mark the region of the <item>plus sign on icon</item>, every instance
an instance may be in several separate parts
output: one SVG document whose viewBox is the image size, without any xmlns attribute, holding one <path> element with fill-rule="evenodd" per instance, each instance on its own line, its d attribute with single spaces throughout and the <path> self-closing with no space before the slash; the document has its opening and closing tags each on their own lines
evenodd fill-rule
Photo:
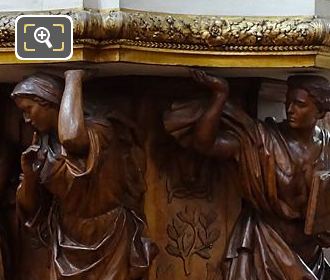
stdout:
<svg viewBox="0 0 330 280">
<path fill-rule="evenodd" d="M 52 48 L 52 45 L 49 39 L 50 37 L 50 33 L 48 29 L 44 27 L 40 27 L 36 29 L 34 33 L 35 40 L 40 43 L 46 43 L 46 44 L 48 48 Z"/>
<path fill-rule="evenodd" d="M 25 60 L 36 60 L 40 59 L 45 60 L 66 60 L 71 58 L 73 49 L 73 39 L 72 20 L 69 16 L 63 15 L 53 15 L 55 16 L 47 15 L 43 16 L 39 15 L 26 15 L 17 17 L 15 24 L 15 51 L 17 58 Z"/>
</svg>

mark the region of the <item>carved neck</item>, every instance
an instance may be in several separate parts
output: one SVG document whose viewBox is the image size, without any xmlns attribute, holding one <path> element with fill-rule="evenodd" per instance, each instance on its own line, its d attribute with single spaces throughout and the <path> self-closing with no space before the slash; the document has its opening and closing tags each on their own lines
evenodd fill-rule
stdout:
<svg viewBox="0 0 330 280">
<path fill-rule="evenodd" d="M 291 138 L 296 141 L 305 145 L 310 145 L 315 143 L 315 137 L 317 136 L 316 125 L 306 128 L 293 128 L 291 127 L 287 124 L 288 133 L 290 137 Z"/>
</svg>

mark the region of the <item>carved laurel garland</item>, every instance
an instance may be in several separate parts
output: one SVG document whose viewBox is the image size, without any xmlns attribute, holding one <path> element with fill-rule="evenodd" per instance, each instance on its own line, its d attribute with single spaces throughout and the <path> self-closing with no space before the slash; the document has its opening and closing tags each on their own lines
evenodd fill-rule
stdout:
<svg viewBox="0 0 330 280">
<path fill-rule="evenodd" d="M 129 11 L 114 11 L 102 12 L 83 10 L 62 10 L 39 13 L 40 14 L 65 14 L 73 17 L 75 43 L 104 46 L 115 44 L 143 47 L 198 51 L 218 50 L 225 51 L 316 51 L 322 46 L 330 46 L 330 21 L 313 17 L 230 17 L 210 16 L 176 15 Z M 13 47 L 15 37 L 14 33 L 15 18 L 22 13 L 0 14 L 0 47 Z"/>
</svg>

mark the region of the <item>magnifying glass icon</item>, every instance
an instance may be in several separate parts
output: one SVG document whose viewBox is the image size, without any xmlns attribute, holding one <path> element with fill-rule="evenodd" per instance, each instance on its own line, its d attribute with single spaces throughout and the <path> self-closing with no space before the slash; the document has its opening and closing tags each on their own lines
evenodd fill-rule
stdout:
<svg viewBox="0 0 330 280">
<path fill-rule="evenodd" d="M 45 43 L 49 49 L 53 47 L 49 39 L 50 37 L 50 33 L 48 29 L 44 27 L 38 27 L 34 32 L 34 39 L 39 43 Z"/>
</svg>

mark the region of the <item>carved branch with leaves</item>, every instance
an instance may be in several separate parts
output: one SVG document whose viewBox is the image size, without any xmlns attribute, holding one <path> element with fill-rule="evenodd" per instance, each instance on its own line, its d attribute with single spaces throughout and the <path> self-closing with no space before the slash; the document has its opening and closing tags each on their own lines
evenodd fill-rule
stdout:
<svg viewBox="0 0 330 280">
<path fill-rule="evenodd" d="M 187 206 L 183 211 L 178 212 L 172 220 L 172 224 L 168 224 L 167 231 L 170 240 L 165 250 L 172 256 L 181 258 L 183 262 L 185 274 L 187 276 L 191 274 L 190 263 L 193 255 L 197 255 L 204 259 L 208 259 L 211 258 L 210 251 L 212 249 L 214 242 L 220 237 L 220 230 L 211 228 L 217 217 L 215 212 L 211 211 L 207 214 L 202 213 L 197 209 L 189 210 Z"/>
</svg>

